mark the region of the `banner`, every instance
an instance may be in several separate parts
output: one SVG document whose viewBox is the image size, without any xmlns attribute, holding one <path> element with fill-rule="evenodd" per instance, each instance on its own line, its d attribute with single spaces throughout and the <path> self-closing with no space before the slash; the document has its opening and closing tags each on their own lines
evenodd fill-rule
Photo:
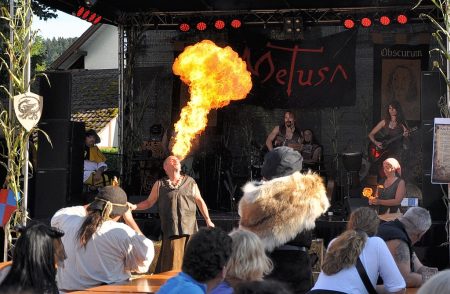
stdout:
<svg viewBox="0 0 450 294">
<path fill-rule="evenodd" d="M 374 99 L 373 103 L 374 109 L 374 124 L 382 119 L 386 110 L 388 103 L 393 100 L 399 101 L 406 119 L 410 121 L 420 121 L 420 74 L 422 70 L 427 70 L 428 66 L 429 52 L 429 44 L 415 45 L 407 45 L 403 44 L 395 45 L 380 45 L 378 44 L 374 46 Z"/>
<path fill-rule="evenodd" d="M 349 31 L 314 40 L 290 41 L 282 41 L 268 40 L 262 36 L 255 34 L 241 34 L 231 37 L 231 45 L 246 62 L 248 68 L 252 74 L 253 88 L 249 95 L 242 103 L 250 103 L 260 105 L 269 108 L 294 108 L 348 106 L 355 104 L 355 57 L 356 31 Z"/>
<path fill-rule="evenodd" d="M 435 184 L 440 183 L 450 183 L 450 118 L 434 118 L 434 127 L 433 148 L 432 165 L 431 182 Z"/>
</svg>

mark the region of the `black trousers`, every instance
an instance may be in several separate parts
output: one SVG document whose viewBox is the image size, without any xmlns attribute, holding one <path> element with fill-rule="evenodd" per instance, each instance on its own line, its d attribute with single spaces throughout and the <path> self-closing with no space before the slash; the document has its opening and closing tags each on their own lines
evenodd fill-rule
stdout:
<svg viewBox="0 0 450 294">
<path fill-rule="evenodd" d="M 274 264 L 274 268 L 271 274 L 266 278 L 270 279 L 274 279 L 285 283 L 293 293 L 302 294 L 307 293 L 312 288 L 313 284 L 311 264 L 308 252 L 297 250 L 276 250 L 268 254 Z"/>
</svg>

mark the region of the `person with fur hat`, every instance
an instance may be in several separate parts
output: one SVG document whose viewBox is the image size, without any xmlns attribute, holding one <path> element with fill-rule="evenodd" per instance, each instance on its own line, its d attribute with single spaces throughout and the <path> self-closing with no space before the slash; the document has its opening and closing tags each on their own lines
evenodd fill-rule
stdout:
<svg viewBox="0 0 450 294">
<path fill-rule="evenodd" d="M 378 214 L 391 213 L 395 213 L 399 210 L 401 202 L 406 195 L 406 188 L 405 181 L 401 177 L 401 167 L 398 161 L 394 158 L 388 158 L 383 161 L 383 170 L 386 178 L 381 184 L 378 189 L 377 198 L 369 198 L 369 205 L 378 205 Z"/>
<path fill-rule="evenodd" d="M 266 154 L 261 172 L 264 181 L 260 183 L 250 182 L 243 187 L 244 194 L 239 203 L 240 228 L 252 231 L 260 237 L 274 265 L 274 269 L 268 277 L 285 282 L 294 293 L 306 293 L 312 286 L 312 273 L 308 250 L 311 244 L 311 231 L 315 225 L 315 220 L 328 209 L 330 205 L 326 194 L 326 190 L 322 179 L 319 175 L 312 173 L 301 174 L 302 156 L 291 147 L 278 147 Z"/>
<path fill-rule="evenodd" d="M 154 249 L 152 241 L 143 236 L 135 224 L 130 222 L 131 214 L 127 201 L 127 194 L 119 186 L 108 186 L 100 189 L 93 202 L 85 206 L 68 207 L 57 211 L 51 220 L 51 225 L 65 231 L 62 241 L 67 253 L 67 259 L 64 267 L 58 268 L 57 277 L 58 287 L 62 290 L 83 290 L 97 285 L 114 283 L 128 280 L 131 276 L 131 272 L 147 273 L 154 256 Z M 118 222 L 121 217 L 125 219 L 125 223 Z"/>
</svg>

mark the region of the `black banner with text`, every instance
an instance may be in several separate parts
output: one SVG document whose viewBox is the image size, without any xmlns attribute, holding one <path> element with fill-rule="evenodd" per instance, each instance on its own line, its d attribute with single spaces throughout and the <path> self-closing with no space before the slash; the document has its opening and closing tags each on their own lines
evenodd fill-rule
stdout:
<svg viewBox="0 0 450 294">
<path fill-rule="evenodd" d="M 290 41 L 280 41 L 268 40 L 261 36 L 253 34 L 242 34 L 232 37 L 231 45 L 247 63 L 247 68 L 251 71 L 253 83 L 253 89 L 247 98 L 241 103 L 250 103 L 263 106 L 267 108 L 295 108 L 318 107 L 350 106 L 355 104 L 355 55 L 356 31 L 349 31 L 314 40 Z"/>
</svg>

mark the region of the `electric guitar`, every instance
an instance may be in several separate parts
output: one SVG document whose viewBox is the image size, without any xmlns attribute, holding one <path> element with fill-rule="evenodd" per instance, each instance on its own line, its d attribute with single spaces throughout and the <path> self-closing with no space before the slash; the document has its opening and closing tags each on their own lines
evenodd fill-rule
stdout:
<svg viewBox="0 0 450 294">
<path fill-rule="evenodd" d="M 368 146 L 368 153 L 369 161 L 372 163 L 377 161 L 384 157 L 388 154 L 389 150 L 389 146 L 394 142 L 402 138 L 403 137 L 403 133 L 395 136 L 391 138 L 384 140 L 379 140 L 382 144 L 381 148 L 376 146 L 373 142 L 370 142 Z M 410 135 L 417 131 L 419 127 L 412 127 L 408 132 Z"/>
</svg>

